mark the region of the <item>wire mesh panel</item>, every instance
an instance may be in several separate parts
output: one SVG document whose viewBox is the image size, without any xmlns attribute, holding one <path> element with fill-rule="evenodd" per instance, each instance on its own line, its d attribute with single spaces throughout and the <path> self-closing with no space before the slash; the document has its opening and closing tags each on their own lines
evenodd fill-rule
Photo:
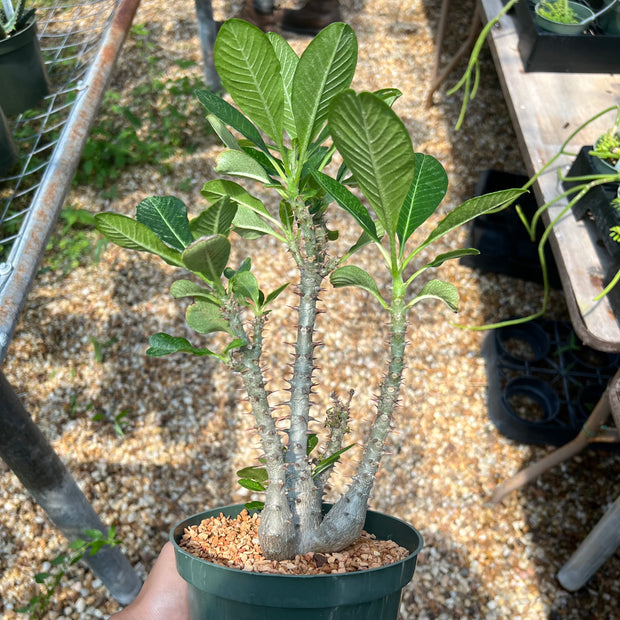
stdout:
<svg viewBox="0 0 620 620">
<path fill-rule="evenodd" d="M 69 116 L 70 111 L 78 93 L 84 85 L 84 79 L 103 33 L 119 0 L 95 0 L 70 3 L 57 0 L 49 3 L 37 3 L 36 15 L 39 40 L 51 83 L 51 94 L 41 101 L 37 108 L 23 113 L 17 117 L 7 119 L 20 158 L 7 177 L 0 179 L 0 288 L 2 284 L 2 274 L 8 275 L 15 253 L 11 251 L 24 231 L 24 227 L 35 193 L 41 182 L 44 172 Z M 11 85 L 1 85 L 5 88 Z"/>
<path fill-rule="evenodd" d="M 68 190 L 111 72 L 140 0 L 84 0 L 80 1 L 40 0 L 37 4 L 37 22 L 40 42 L 51 84 L 50 93 L 36 107 L 8 120 L 19 157 L 17 163 L 5 178 L 0 178 L 0 363 L 4 358 L 27 292 L 35 275 L 46 244 Z M 3 83 L 0 88 L 11 88 Z"/>
</svg>

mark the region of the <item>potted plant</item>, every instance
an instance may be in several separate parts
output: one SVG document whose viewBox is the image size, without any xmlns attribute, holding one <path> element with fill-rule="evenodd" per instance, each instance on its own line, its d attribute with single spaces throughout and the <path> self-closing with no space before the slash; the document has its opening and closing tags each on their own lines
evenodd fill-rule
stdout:
<svg viewBox="0 0 620 620">
<path fill-rule="evenodd" d="M 537 25 L 545 30 L 558 34 L 569 35 L 582 33 L 590 22 L 594 17 L 594 12 L 588 7 L 580 3 L 569 0 L 541 0 L 535 4 L 535 21 Z"/>
<path fill-rule="evenodd" d="M 0 84 L 4 84 L 0 91 L 0 105 L 7 115 L 17 114 L 32 107 L 49 92 L 49 83 L 38 40 L 34 9 L 25 10 L 25 0 L 19 0 L 14 7 L 12 0 L 2 0 L 2 8 L 0 12 Z"/>
<path fill-rule="evenodd" d="M 9 170 L 14 164 L 17 158 L 17 154 L 15 145 L 13 141 L 11 133 L 7 124 L 6 119 L 1 107 L 0 108 L 0 177 Z"/>
<path fill-rule="evenodd" d="M 459 298 L 455 285 L 428 276 L 445 262 L 478 251 L 464 248 L 432 255 L 432 243 L 475 217 L 510 204 L 522 190 L 507 190 L 473 198 L 454 209 L 421 238 L 418 228 L 431 218 L 446 192 L 448 180 L 442 165 L 430 155 L 415 153 L 406 127 L 390 106 L 400 94 L 396 89 L 357 93 L 349 88 L 356 68 L 357 42 L 352 28 L 342 23 L 331 24 L 312 40 L 299 58 L 283 38 L 235 18 L 223 23 L 215 43 L 214 62 L 223 85 L 237 107 L 206 90 L 197 93 L 226 149 L 218 156 L 216 172 L 262 185 L 276 200 L 263 202 L 233 180 L 220 178 L 205 183 L 202 192 L 208 207 L 191 219 L 183 202 L 171 196 L 145 198 L 137 207 L 135 219 L 116 213 L 96 214 L 96 226 L 109 240 L 129 249 L 152 253 L 186 272 L 169 290 L 174 298 L 192 300 L 186 311 L 187 326 L 199 334 L 216 337 L 217 349 L 161 332 L 150 337 L 147 356 L 160 356 L 178 352 L 215 357 L 238 374 L 245 389 L 263 451 L 262 461 L 239 471 L 245 486 L 266 493 L 257 518 L 243 513 L 243 506 L 226 507 L 185 519 L 172 532 L 179 572 L 188 581 L 193 618 L 244 619 L 353 618 L 396 619 L 401 589 L 411 579 L 422 540 L 419 534 L 404 522 L 368 510 L 369 498 L 392 424 L 402 382 L 408 315 L 417 303 L 437 299 L 456 312 Z M 349 447 L 344 445 L 352 396 L 335 395 L 317 432 L 313 399 L 317 352 L 316 321 L 328 279 L 333 288 L 356 287 L 374 298 L 385 311 L 389 328 L 384 382 L 378 387 L 375 415 L 351 486 L 331 507 L 323 504 L 324 490 L 335 463 Z M 270 571 L 299 562 L 320 563 L 327 555 L 357 544 L 364 529 L 406 548 L 391 565 L 342 574 L 270 574 L 221 566 L 212 554 L 207 561 L 191 553 L 188 548 L 209 549 L 215 544 L 197 529 L 232 525 L 218 516 L 233 517 L 254 546 L 255 522 L 261 555 Z M 285 405 L 273 403 L 267 379 L 275 374 L 261 354 L 270 312 L 289 283 L 267 292 L 260 289 L 260 266 L 248 256 L 231 262 L 231 243 L 237 238 L 244 255 L 251 247 L 251 240 L 267 236 L 284 245 L 297 269 L 296 339 L 289 378 L 290 394 Z M 350 215 L 350 226 L 359 230 L 357 243 L 339 250 L 338 233 L 329 227 L 334 204 Z M 388 284 L 350 261 L 361 251 L 374 251 Z M 319 458 L 312 456 L 318 433 L 323 445 Z"/>
<path fill-rule="evenodd" d="M 616 174 L 620 172 L 619 162 L 620 160 L 620 133 L 617 122 L 615 126 L 607 132 L 599 136 L 595 142 L 593 148 L 589 153 L 592 159 L 592 164 L 594 171 L 600 174 Z M 619 115 L 618 121 L 620 121 Z"/>
</svg>

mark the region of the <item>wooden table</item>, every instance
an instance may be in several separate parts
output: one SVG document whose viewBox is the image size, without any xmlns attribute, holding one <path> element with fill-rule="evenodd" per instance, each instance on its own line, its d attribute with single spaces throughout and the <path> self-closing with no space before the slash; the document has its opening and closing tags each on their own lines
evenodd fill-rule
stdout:
<svg viewBox="0 0 620 620">
<path fill-rule="evenodd" d="M 513 121 L 522 155 L 530 175 L 539 171 L 558 151 L 563 143 L 577 127 L 597 112 L 620 102 L 620 75 L 534 72 L 525 73 L 518 50 L 518 36 L 513 18 L 507 14 L 492 31 L 488 40 L 507 105 Z M 555 227 L 550 240 L 565 292 L 571 320 L 577 334 L 585 344 L 599 350 L 611 352 L 620 351 L 620 324 L 605 297 L 599 302 L 592 301 L 602 289 L 601 283 L 609 266 L 607 255 L 597 244 L 598 235 L 593 224 L 587 220 L 578 221 L 569 212 Z M 534 188 L 538 203 L 542 205 L 561 192 L 558 181 L 558 165 L 566 170 L 571 163 L 571 158 L 563 157 L 540 178 Z M 576 154 L 582 146 L 589 144 L 613 122 L 613 115 L 606 115 L 584 131 L 572 146 Z M 502 9 L 501 0 L 481 0 L 483 19 L 487 21 L 495 17 Z M 549 210 L 547 221 L 554 218 L 566 203 L 562 202 Z"/>
<path fill-rule="evenodd" d="M 502 88 L 518 138 L 521 152 L 530 175 L 537 173 L 560 149 L 562 145 L 579 126 L 596 113 L 620 102 L 620 75 L 534 72 L 525 73 L 518 49 L 518 35 L 513 18 L 507 14 L 491 32 L 488 40 Z M 573 327 L 583 343 L 599 350 L 611 352 L 620 351 L 620 323 L 606 297 L 597 302 L 592 301 L 602 290 L 602 281 L 608 270 L 610 261 L 605 251 L 598 246 L 598 234 L 592 222 L 586 219 L 577 221 L 570 210 L 554 227 L 550 241 L 562 282 Z M 569 590 L 579 590 L 620 544 L 620 497 L 558 574 L 559 581 Z M 529 481 L 550 467 L 571 456 L 591 441 L 590 435 L 613 413 L 616 424 L 616 437 L 620 428 L 620 370 L 577 439 L 517 474 L 499 487 L 493 499 L 498 502 L 510 491 Z M 564 156 L 540 177 L 534 188 L 538 204 L 544 204 L 562 192 L 558 179 L 558 167 L 568 168 L 572 161 L 572 157 Z M 608 129 L 615 117 L 607 115 L 585 129 L 579 136 L 571 150 L 577 153 L 582 146 L 591 144 L 598 135 Z M 480 0 L 483 21 L 488 22 L 500 12 L 503 6 L 500 0 Z M 560 214 L 567 202 L 562 201 L 550 208 L 546 217 L 547 224 Z"/>
</svg>

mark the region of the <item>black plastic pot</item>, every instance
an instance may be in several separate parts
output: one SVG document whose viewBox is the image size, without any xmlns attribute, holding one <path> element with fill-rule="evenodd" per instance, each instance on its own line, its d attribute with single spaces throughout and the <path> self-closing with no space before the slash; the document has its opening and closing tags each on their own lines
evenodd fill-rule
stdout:
<svg viewBox="0 0 620 620">
<path fill-rule="evenodd" d="M 0 42 L 0 105 L 6 115 L 17 114 L 34 106 L 49 92 L 49 82 L 37 35 L 36 21 L 33 19 L 26 28 Z"/>
<path fill-rule="evenodd" d="M 4 173 L 10 170 L 17 160 L 17 151 L 14 143 L 3 112 L 0 107 L 0 179 Z"/>
<path fill-rule="evenodd" d="M 233 505 L 194 515 L 176 525 L 169 535 L 175 549 L 178 572 L 188 583 L 191 620 L 397 620 L 401 589 L 412 579 L 418 555 L 423 543 L 421 535 L 412 527 L 401 520 L 369 510 L 364 529 L 380 538 L 393 540 L 411 552 L 404 560 L 384 567 L 351 573 L 327 575 L 279 575 L 247 572 L 217 565 L 193 556 L 179 547 L 178 543 L 187 527 L 198 524 L 204 519 L 221 514 L 234 517 L 243 509 L 243 505 Z"/>
</svg>

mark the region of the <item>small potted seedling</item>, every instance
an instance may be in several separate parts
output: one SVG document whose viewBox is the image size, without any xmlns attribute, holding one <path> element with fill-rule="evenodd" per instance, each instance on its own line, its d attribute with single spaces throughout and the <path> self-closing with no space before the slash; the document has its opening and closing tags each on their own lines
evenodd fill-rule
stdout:
<svg viewBox="0 0 620 620">
<path fill-rule="evenodd" d="M 607 132 L 599 136 L 595 142 L 593 148 L 589 152 L 594 170 L 600 174 L 613 174 L 620 173 L 620 132 L 618 128 L 618 122 L 614 127 Z"/>
<path fill-rule="evenodd" d="M 25 9 L 26 0 L 20 0 L 14 4 L 12 0 L 1 0 L 0 21 L 0 105 L 6 115 L 18 114 L 32 107 L 49 92 L 49 82 L 38 39 L 34 8 Z"/>
<path fill-rule="evenodd" d="M 585 31 L 588 25 L 594 18 L 594 12 L 588 7 L 578 2 L 570 0 L 540 0 L 535 6 L 535 21 L 537 25 L 545 30 L 558 34 L 566 35 L 579 34 Z"/>
</svg>

